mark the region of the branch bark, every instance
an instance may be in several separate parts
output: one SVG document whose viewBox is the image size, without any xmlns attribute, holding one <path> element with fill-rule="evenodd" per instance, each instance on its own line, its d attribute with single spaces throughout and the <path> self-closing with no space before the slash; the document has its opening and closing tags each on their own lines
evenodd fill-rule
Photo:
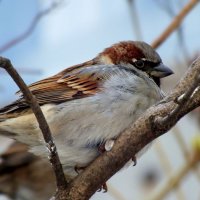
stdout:
<svg viewBox="0 0 200 200">
<path fill-rule="evenodd" d="M 148 109 L 131 127 L 124 131 L 116 141 L 114 147 L 110 152 L 106 152 L 102 155 L 97 158 L 93 163 L 70 184 L 66 191 L 62 193 L 57 193 L 56 199 L 79 200 L 86 200 L 90 198 L 101 185 L 105 182 L 120 169 L 135 155 L 146 145 L 158 137 L 165 133 L 171 128 L 185 115 L 200 105 L 200 95 L 199 80 L 194 78 L 200 74 L 200 57 L 197 61 L 192 64 L 188 70 L 187 74 L 185 76 L 174 89 L 173 92 L 158 104 Z M 173 117 L 168 113 L 173 113 L 174 108 L 176 111 L 177 104 L 177 99 L 187 91 L 191 90 L 194 84 L 197 86 L 190 97 L 187 99 L 187 103 L 179 109 Z M 168 117 L 167 123 L 160 123 L 160 119 L 164 118 Z"/>
<path fill-rule="evenodd" d="M 59 157 L 57 152 L 56 147 L 52 138 L 52 135 L 49 127 L 44 116 L 38 103 L 35 97 L 28 88 L 26 84 L 25 84 L 23 80 L 18 73 L 13 67 L 10 61 L 11 60 L 5 59 L 7 58 L 0 57 L 0 67 L 6 70 L 8 73 L 19 87 L 24 96 L 24 97 L 34 113 L 40 128 L 43 134 L 44 139 L 46 143 L 47 149 L 48 147 L 49 153 L 50 161 L 53 167 L 54 172 L 56 177 L 57 186 L 58 190 L 63 190 L 66 188 L 67 184 Z"/>
</svg>

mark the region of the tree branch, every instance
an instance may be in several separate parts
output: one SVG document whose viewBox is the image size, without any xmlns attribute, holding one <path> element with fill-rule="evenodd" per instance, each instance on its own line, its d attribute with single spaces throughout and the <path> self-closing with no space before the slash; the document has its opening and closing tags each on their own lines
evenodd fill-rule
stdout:
<svg viewBox="0 0 200 200">
<path fill-rule="evenodd" d="M 63 190 L 66 188 L 67 184 L 59 157 L 58 156 L 57 150 L 53 140 L 51 132 L 44 116 L 37 101 L 35 97 L 30 91 L 27 86 L 22 79 L 15 69 L 13 67 L 10 61 L 11 60 L 5 59 L 7 58 L 0 57 L 0 67 L 6 70 L 8 73 L 19 87 L 24 97 L 34 113 L 40 128 L 43 134 L 44 139 L 46 143 L 47 149 L 48 147 L 49 153 L 50 161 L 53 167 L 54 172 L 56 177 L 57 185 L 58 190 Z"/>
<path fill-rule="evenodd" d="M 194 81 L 196 85 L 195 77 L 200 74 L 200 57 L 197 61 L 192 64 L 184 78 L 182 79 L 170 95 L 165 98 L 162 102 L 150 108 L 129 128 L 124 131 L 119 137 L 116 141 L 114 146 L 112 150 L 103 154 L 96 159 L 91 165 L 87 167 L 85 171 L 78 176 L 69 186 L 65 192 L 61 193 L 57 193 L 56 199 L 79 200 L 86 200 L 90 198 L 101 185 L 105 182 L 120 169 L 135 155 L 146 145 L 158 137 L 165 133 L 176 124 L 176 122 L 182 118 L 185 115 L 200 105 L 200 90 L 196 89 L 195 91 L 189 99 L 187 99 L 187 104 L 177 111 L 176 115 L 172 117 L 168 114 L 172 112 L 177 107 L 176 99 L 182 95 L 185 91 L 189 91 L 191 87 L 193 87 Z M 160 124 L 157 119 L 168 117 L 168 122 L 164 124 Z"/>
<path fill-rule="evenodd" d="M 197 75 L 194 78 L 193 83 L 189 89 L 184 93 L 180 96 L 178 97 L 174 100 L 177 104 L 174 110 L 171 111 L 173 112 L 170 112 L 167 116 L 157 119 L 157 123 L 164 124 L 168 123 L 168 120 L 174 118 L 172 117 L 176 117 L 177 115 L 183 107 L 184 106 L 187 104 L 189 99 L 190 99 L 194 92 L 198 87 L 200 83 L 200 76 L 199 74 L 195 74 Z"/>
<path fill-rule="evenodd" d="M 198 2 L 199 4 L 199 0 L 190 0 L 189 2 L 180 12 L 174 19 L 163 33 L 153 42 L 151 46 L 154 48 L 158 48 L 163 42 L 164 41 L 168 38 L 170 34 L 172 34 L 174 30 L 178 28 L 182 22 L 184 18 L 192 9 L 192 7 L 193 9 Z"/>
</svg>

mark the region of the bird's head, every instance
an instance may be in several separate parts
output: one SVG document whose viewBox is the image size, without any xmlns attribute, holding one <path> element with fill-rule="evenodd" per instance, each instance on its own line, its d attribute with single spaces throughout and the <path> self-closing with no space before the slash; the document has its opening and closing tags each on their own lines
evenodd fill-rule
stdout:
<svg viewBox="0 0 200 200">
<path fill-rule="evenodd" d="M 160 85 L 160 78 L 162 78 L 170 75 L 173 74 L 173 71 L 162 63 L 162 61 L 159 55 L 151 46 L 144 42 L 136 41 L 124 41 L 126 42 L 121 42 L 114 45 L 110 47 L 105 49 L 102 53 L 100 53 L 98 57 L 99 61 L 105 64 L 120 64 L 125 63 L 130 64 L 134 67 L 145 72 L 159 85 Z"/>
</svg>

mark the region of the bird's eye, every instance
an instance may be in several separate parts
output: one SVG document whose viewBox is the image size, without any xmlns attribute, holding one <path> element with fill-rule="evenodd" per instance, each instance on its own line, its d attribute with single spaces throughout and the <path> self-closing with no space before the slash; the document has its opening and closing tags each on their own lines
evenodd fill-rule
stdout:
<svg viewBox="0 0 200 200">
<path fill-rule="evenodd" d="M 142 68 L 144 67 L 144 61 L 140 60 L 139 60 L 135 61 L 135 63 L 136 67 L 141 69 Z"/>
</svg>

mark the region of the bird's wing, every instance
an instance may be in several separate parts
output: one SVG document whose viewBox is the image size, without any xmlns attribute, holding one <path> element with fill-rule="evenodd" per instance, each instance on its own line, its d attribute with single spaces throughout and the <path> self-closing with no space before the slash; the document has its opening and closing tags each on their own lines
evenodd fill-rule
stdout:
<svg viewBox="0 0 200 200">
<path fill-rule="evenodd" d="M 108 79 L 112 75 L 118 72 L 120 66 L 116 65 L 103 65 L 97 64 L 89 65 L 90 64 L 82 66 L 74 66 L 63 71 L 56 75 L 42 80 L 34 83 L 29 86 L 29 88 L 34 95 L 37 99 L 40 105 L 51 103 L 60 103 L 76 99 L 84 98 L 89 96 L 94 95 L 101 90 L 101 87 L 104 81 Z M 7 115 L 16 113 L 16 111 L 22 111 L 29 106 L 28 105 L 22 95 L 21 98 L 9 105 L 1 109 L 0 110 L 0 119 L 2 113 Z"/>
</svg>

